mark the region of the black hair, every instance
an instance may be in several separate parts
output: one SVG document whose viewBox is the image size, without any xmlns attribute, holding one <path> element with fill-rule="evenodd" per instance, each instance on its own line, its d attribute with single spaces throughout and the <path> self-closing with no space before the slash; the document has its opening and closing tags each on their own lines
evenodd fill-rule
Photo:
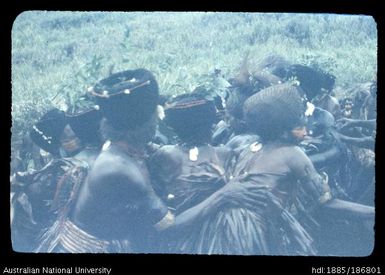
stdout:
<svg viewBox="0 0 385 275">
<path fill-rule="evenodd" d="M 335 84 L 335 76 L 320 69 L 298 64 L 294 64 L 289 67 L 287 74 L 285 78 L 288 79 L 294 76 L 300 82 L 300 86 L 305 92 L 309 100 L 313 99 L 316 96 L 321 93 L 321 89 L 324 89 L 330 92 L 333 88 Z"/>
<path fill-rule="evenodd" d="M 100 122 L 102 115 L 100 111 L 100 107 L 96 103 L 89 95 L 84 95 L 79 98 L 70 109 L 66 112 L 66 116 L 69 124 L 71 128 L 79 139 L 81 140 L 83 144 L 90 144 L 97 145 L 101 143 L 100 134 L 99 135 Z"/>
<path fill-rule="evenodd" d="M 152 73 L 145 69 L 138 69 L 134 70 L 128 70 L 113 74 L 97 83 L 92 89 L 92 93 L 94 94 L 103 114 L 111 126 L 119 130 L 125 130 L 132 129 L 143 124 L 151 118 L 155 111 L 159 101 L 159 92 L 158 85 Z"/>
<path fill-rule="evenodd" d="M 174 129 L 177 135 L 181 138 L 183 142 L 192 143 L 203 143 L 209 141 L 211 137 L 211 131 L 213 124 L 216 120 L 216 107 L 213 99 L 208 99 L 205 94 L 200 93 L 196 93 L 184 94 L 176 97 L 166 104 L 165 113 L 166 113 L 165 122 L 167 125 Z"/>
<path fill-rule="evenodd" d="M 33 142 L 38 146 L 44 150 L 54 155 L 59 155 L 60 141 L 60 137 L 63 132 L 64 128 L 67 124 L 67 122 L 64 111 L 62 111 L 56 108 L 53 108 L 43 115 L 38 122 L 34 125 L 30 131 L 30 136 Z"/>
<path fill-rule="evenodd" d="M 281 84 L 269 87 L 255 94 L 245 101 L 244 108 L 245 120 L 250 131 L 255 133 L 260 136 L 263 140 L 273 140 L 281 137 L 284 132 L 299 126 L 304 126 L 306 122 L 306 118 L 304 114 L 305 110 L 305 105 L 299 91 L 296 87 L 286 84 Z"/>
</svg>

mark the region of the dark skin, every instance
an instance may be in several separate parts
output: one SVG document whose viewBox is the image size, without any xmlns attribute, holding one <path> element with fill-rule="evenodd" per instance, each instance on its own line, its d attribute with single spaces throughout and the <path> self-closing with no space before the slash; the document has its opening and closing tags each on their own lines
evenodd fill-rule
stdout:
<svg viewBox="0 0 385 275">
<path fill-rule="evenodd" d="M 31 204 L 32 214 L 35 218 L 37 222 L 43 226 L 46 226 L 51 220 L 53 218 L 54 212 L 51 208 L 51 203 L 55 196 L 55 194 L 59 180 L 55 175 L 58 173 L 63 174 L 60 167 L 66 165 L 67 160 L 64 158 L 59 158 L 51 161 L 41 169 L 37 171 L 27 172 L 20 172 L 16 174 L 13 182 L 16 188 L 21 185 L 16 181 L 28 183 L 30 184 L 23 186 L 23 192 L 27 195 L 29 204 Z M 80 151 L 83 147 L 79 139 L 75 135 L 71 128 L 67 125 L 64 129 L 60 139 L 61 146 L 65 153 L 69 154 Z M 73 156 L 73 159 L 86 160 L 85 157 L 81 157 L 80 153 L 77 155 Z M 38 179 L 43 176 L 43 181 Z M 46 179 L 47 175 L 52 175 Z M 93 156 L 94 159 L 97 156 Z M 32 221 L 33 217 L 31 217 Z"/>
<path fill-rule="evenodd" d="M 198 161 L 191 161 L 189 158 L 189 147 L 185 147 L 178 145 L 167 145 L 160 148 L 155 154 L 152 159 L 152 165 L 157 171 L 164 185 L 163 187 L 167 190 L 169 184 L 174 184 L 173 182 L 181 175 L 187 175 L 197 173 L 198 169 L 197 167 L 207 164 L 213 168 L 218 181 L 222 181 L 221 185 L 224 185 L 224 177 L 223 160 L 227 158 L 229 151 L 223 148 L 219 148 L 208 145 L 197 146 L 199 157 Z M 212 171 L 200 169 L 200 175 L 204 176 L 206 173 L 209 177 Z M 195 146 L 191 146 L 192 149 Z"/>
<path fill-rule="evenodd" d="M 141 204 L 146 212 L 153 214 L 152 223 L 154 224 L 164 217 L 167 211 L 164 204 L 155 193 L 148 178 L 147 169 L 142 161 L 135 160 L 121 152 L 120 149 L 115 147 L 107 152 L 103 152 L 96 161 L 93 168 L 88 181 L 84 188 L 89 192 L 82 192 L 74 214 L 74 222 L 88 229 L 97 236 L 123 238 L 128 231 L 129 224 L 132 224 L 128 210 L 120 207 L 120 206 L 142 198 Z M 181 226 L 186 226 L 196 218 L 207 215 L 207 206 L 219 203 L 220 193 L 212 195 L 210 199 L 201 204 L 196 207 L 182 213 L 176 217 L 175 222 L 171 227 L 175 228 Z M 116 229 L 117 225 L 124 223 L 128 226 L 123 228 L 118 237 Z M 233 187 L 233 193 L 242 192 L 243 188 Z M 142 218 L 144 223 L 150 222 Z M 108 165 L 115 162 L 115 165 Z M 123 203 L 116 203 L 120 200 Z"/>
<path fill-rule="evenodd" d="M 191 161 L 189 158 L 189 150 L 180 145 L 168 145 L 161 148 L 154 156 L 152 160 L 154 168 L 154 173 L 156 173 L 158 178 L 161 179 L 163 192 L 166 196 L 170 193 L 175 197 L 169 202 L 176 202 L 177 213 L 188 208 L 191 201 L 183 202 L 183 200 L 179 200 L 179 196 L 184 198 L 189 197 L 186 193 L 185 189 L 179 189 L 178 187 L 183 186 L 187 187 L 191 182 L 192 185 L 197 184 L 210 186 L 206 192 L 199 197 L 195 197 L 192 191 L 190 199 L 194 198 L 194 201 L 203 201 L 211 194 L 224 187 L 227 182 L 225 175 L 225 161 L 229 156 L 230 150 L 225 147 L 213 147 L 209 145 L 198 146 L 199 157 L 197 161 Z M 244 199 L 249 200 L 254 194 L 236 194 L 237 191 L 234 190 L 234 204 L 237 204 Z M 214 196 L 220 197 L 225 189 Z M 254 207 L 251 202 L 249 207 Z M 245 189 L 250 188 L 245 186 Z"/>
<path fill-rule="evenodd" d="M 376 127 L 376 119 L 367 120 L 351 119 L 344 118 L 339 120 L 338 119 L 339 126 L 341 130 L 350 129 L 356 127 L 360 127 L 369 129 L 370 131 L 374 131 Z M 360 147 L 373 150 L 373 149 L 375 145 L 375 139 L 373 136 L 353 137 L 345 135 L 341 133 L 338 134 L 338 135 L 341 141 Z"/>
<path fill-rule="evenodd" d="M 163 193 L 166 197 L 171 192 L 174 197 L 169 203 L 176 202 L 176 214 L 175 223 L 166 230 L 172 232 L 182 230 L 214 213 L 220 208 L 225 205 L 237 206 L 242 204 L 246 207 L 254 209 L 260 203 L 266 203 L 259 189 L 251 184 L 227 184 L 225 177 L 224 162 L 229 157 L 230 150 L 225 147 L 213 147 L 209 145 L 205 145 L 197 146 L 199 156 L 197 161 L 191 161 L 189 158 L 189 149 L 179 145 L 169 145 L 161 147 L 152 158 L 154 172 L 161 181 Z M 190 193 L 191 197 L 186 194 L 188 187 L 190 179 L 192 184 L 202 184 L 208 186 L 207 192 L 196 192 Z M 179 200 L 179 195 L 185 199 L 189 198 L 187 201 Z M 185 186 L 187 189 L 177 189 L 180 186 Z M 178 195 L 178 190 L 183 191 Z M 191 205 L 192 202 L 197 204 Z"/>
<path fill-rule="evenodd" d="M 144 237 L 140 235 L 140 228 L 149 228 L 163 218 L 167 212 L 167 208 L 156 195 L 152 187 L 144 159 L 146 145 L 155 134 L 156 124 L 155 113 L 151 120 L 134 131 L 127 131 L 123 137 L 113 142 L 102 151 L 95 161 L 88 178 L 79 193 L 79 197 L 73 210 L 72 221 L 83 229 L 97 237 L 108 240 L 117 239 L 131 239 L 136 236 L 133 241 L 137 243 Z"/>
<path fill-rule="evenodd" d="M 316 107 L 316 108 L 312 116 L 308 117 L 307 126 L 311 135 L 303 138 L 302 144 L 305 145 L 305 148 L 316 148 L 316 153 L 311 150 L 307 153 L 314 166 L 318 169 L 328 167 L 335 168 L 337 163 L 340 161 L 340 158 L 343 154 L 342 144 L 338 138 L 338 134 L 334 128 L 335 122 L 333 115 L 325 110 Z"/>
<path fill-rule="evenodd" d="M 328 163 L 336 161 L 340 156 L 342 153 L 341 148 L 338 144 L 339 140 L 336 142 L 329 143 L 327 149 L 322 151 L 323 152 L 318 152 L 311 154 L 310 152 L 309 158 L 312 162 L 315 167 L 320 168 L 330 165 Z M 317 148 L 317 144 L 321 145 L 322 147 L 323 143 L 328 143 L 328 140 L 325 141 L 325 132 L 321 135 L 316 137 L 307 137 L 304 141 L 304 145 L 309 144 Z M 338 135 L 338 133 L 334 133 L 333 135 Z"/>
<path fill-rule="evenodd" d="M 376 119 L 364 120 L 356 119 L 342 118 L 337 121 L 339 123 L 339 127 L 342 129 L 345 129 L 355 127 L 360 127 L 367 128 L 373 130 L 375 129 L 376 125 Z"/>
<path fill-rule="evenodd" d="M 73 216 L 73 221 L 88 232 L 98 237 L 105 239 L 125 239 L 130 237 L 130 231 L 135 227 L 148 226 L 156 223 L 162 219 L 167 212 L 167 208 L 163 203 L 156 195 L 151 185 L 146 166 L 143 160 L 128 155 L 119 147 L 115 145 L 111 145 L 109 149 L 101 153 L 95 162 L 88 179 L 80 193 Z"/>
<path fill-rule="evenodd" d="M 250 180 L 259 185 L 278 195 L 284 205 L 288 203 L 291 196 L 290 192 L 293 192 L 293 185 L 296 179 L 300 179 L 304 188 L 309 191 L 309 195 L 316 201 L 322 194 L 323 183 L 322 178 L 315 170 L 311 162 L 303 152 L 298 147 L 276 142 L 272 142 L 264 144 L 260 151 L 254 153 L 250 151 L 243 152 L 238 167 L 234 172 L 233 176 L 234 180 L 238 180 L 243 181 Z"/>
<path fill-rule="evenodd" d="M 299 147 L 278 142 L 270 142 L 265 144 L 261 151 L 254 153 L 250 152 L 245 152 L 244 158 L 239 163 L 239 169 L 235 171 L 234 180 L 238 177 L 242 180 L 251 180 L 256 184 L 265 188 L 277 196 L 283 206 L 288 204 L 292 195 L 294 185 L 297 179 L 300 181 L 301 185 L 307 192 L 306 192 L 316 203 L 325 192 L 330 192 L 328 186 L 324 182 L 323 177 L 318 174 L 311 161 Z M 358 216 L 366 219 L 370 218 L 374 218 L 374 208 L 365 206 L 358 204 L 335 199 L 332 199 L 319 204 L 327 209 L 331 209 L 354 216 Z"/>
<path fill-rule="evenodd" d="M 369 120 L 375 119 L 377 116 L 377 98 L 376 94 L 377 92 L 377 88 L 373 89 L 374 88 L 371 88 L 371 92 L 369 96 L 367 96 L 363 103 L 361 107 L 360 112 L 361 117 L 366 119 Z"/>
<path fill-rule="evenodd" d="M 149 177 L 148 169 L 144 159 L 136 152 L 144 152 L 148 141 L 150 141 L 154 131 L 148 130 L 142 134 L 128 135 L 123 139 L 112 143 L 109 148 L 101 152 L 89 174 L 89 178 L 81 190 L 72 218 L 73 222 L 86 231 L 100 238 L 107 239 L 129 239 L 138 251 L 149 251 L 139 245 L 148 237 L 147 232 L 157 230 L 178 231 L 187 227 L 192 223 L 207 215 L 222 205 L 225 197 L 223 191 L 212 194 L 208 199 L 174 217 L 168 210 L 165 204 L 155 192 Z M 234 195 L 245 194 L 249 191 L 246 187 L 232 187 Z"/>
<path fill-rule="evenodd" d="M 342 220 L 356 221 L 367 226 L 367 231 L 360 231 L 358 238 L 366 235 L 370 236 L 373 229 L 374 215 L 374 208 L 369 206 L 343 200 L 332 198 L 326 194 L 330 193 L 328 185 L 324 183 L 324 179 L 315 169 L 312 162 L 300 148 L 295 145 L 276 141 L 265 143 L 261 150 L 253 153 L 250 149 L 242 152 L 230 182 L 251 183 L 259 187 L 272 195 L 266 198 L 267 203 L 263 206 L 262 204 L 254 209 L 259 215 L 267 220 L 273 221 L 278 220 L 277 225 L 282 224 L 279 220 L 281 209 L 290 209 L 296 198 L 302 203 L 303 199 L 312 202 L 305 207 L 306 214 L 301 212 L 299 217 L 309 217 L 316 218 L 317 222 L 326 220 L 330 222 Z M 329 227 L 321 228 L 320 238 L 317 238 L 315 243 L 318 247 L 327 236 Z M 267 224 L 262 227 L 267 227 L 265 231 L 260 232 L 261 238 L 267 239 L 270 231 Z M 275 248 L 274 243 L 271 248 L 268 246 L 262 250 L 264 254 L 271 254 L 270 250 Z M 333 253 L 333 249 L 328 248 L 321 254 L 326 254 Z M 337 228 L 342 235 L 346 229 Z M 310 230 L 311 235 L 317 236 L 316 231 Z M 338 246 L 345 247 L 345 243 L 341 242 Z M 276 253 L 282 253 L 280 247 Z M 300 190 L 298 195 L 295 194 Z"/>
<path fill-rule="evenodd" d="M 341 107 L 338 100 L 334 97 L 328 94 L 323 95 L 320 100 L 313 100 L 312 103 L 313 103 L 318 107 L 319 107 L 328 111 L 336 117 L 340 117 L 341 111 Z"/>
<path fill-rule="evenodd" d="M 64 129 L 60 140 L 62 150 L 68 155 L 72 156 L 69 158 L 56 158 L 52 160 L 40 170 L 31 172 L 17 173 L 13 178 L 12 183 L 12 187 L 17 194 L 15 202 L 17 206 L 22 204 L 23 213 L 16 212 L 16 216 L 27 214 L 28 220 L 24 221 L 24 225 L 29 223 L 34 224 L 29 233 L 33 233 L 32 230 L 36 231 L 34 237 L 38 236 L 39 231 L 51 225 L 57 217 L 61 210 L 58 206 L 64 203 L 59 192 L 65 183 L 61 181 L 67 177 L 66 172 L 62 167 L 73 167 L 73 164 L 81 161 L 82 163 L 86 162 L 90 166 L 98 154 L 98 150 L 85 149 L 68 124 Z M 28 248 L 29 251 L 34 248 Z"/>
<path fill-rule="evenodd" d="M 373 150 L 375 145 L 375 141 L 374 137 L 370 136 L 360 137 L 350 137 L 342 134 L 338 134 L 340 140 L 346 143 L 357 146 L 359 147 L 368 149 Z"/>
<path fill-rule="evenodd" d="M 258 140 L 259 138 L 259 137 L 255 135 L 250 135 L 245 134 L 241 135 L 237 135 L 235 136 L 226 143 L 226 147 L 232 150 L 238 151 L 238 150 L 243 148 L 243 147 L 252 143 Z"/>
<path fill-rule="evenodd" d="M 316 154 L 309 156 L 310 159 L 315 166 L 320 167 L 324 166 L 324 165 L 327 161 L 335 158 L 339 156 L 341 152 L 339 148 L 338 147 L 333 145 L 327 150 L 321 153 Z"/>
</svg>

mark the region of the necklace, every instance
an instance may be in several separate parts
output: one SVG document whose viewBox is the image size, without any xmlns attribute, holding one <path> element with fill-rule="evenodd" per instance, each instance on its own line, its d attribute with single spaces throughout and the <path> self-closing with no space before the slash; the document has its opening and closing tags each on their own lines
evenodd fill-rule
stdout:
<svg viewBox="0 0 385 275">
<path fill-rule="evenodd" d="M 208 146 L 206 147 L 210 148 L 212 147 L 207 143 L 195 144 L 183 143 L 179 145 L 184 150 L 188 150 L 188 152 L 189 160 L 195 162 L 197 161 L 200 153 L 198 147 Z"/>
</svg>

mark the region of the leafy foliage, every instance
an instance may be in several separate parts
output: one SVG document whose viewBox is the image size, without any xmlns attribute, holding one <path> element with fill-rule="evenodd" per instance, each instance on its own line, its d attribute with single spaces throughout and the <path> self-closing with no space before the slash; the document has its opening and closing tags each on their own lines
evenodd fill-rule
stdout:
<svg viewBox="0 0 385 275">
<path fill-rule="evenodd" d="M 19 139 L 46 110 L 56 105 L 63 106 L 70 105 L 85 92 L 85 89 L 111 73 L 132 68 L 144 67 L 155 73 L 162 94 L 175 95 L 191 91 L 202 83 L 212 89 L 223 89 L 224 83 L 220 78 L 213 77 L 215 70 L 219 69 L 223 78 L 228 79 L 236 74 L 245 52 L 250 52 L 250 58 L 256 63 L 269 54 L 280 54 L 290 61 L 317 66 L 334 74 L 338 86 L 349 87 L 355 83 L 369 81 L 377 72 L 377 29 L 373 18 L 366 16 L 318 14 L 186 12 L 66 12 L 28 11 L 19 15 L 14 23 L 12 33 L 12 95 L 13 139 Z"/>
</svg>

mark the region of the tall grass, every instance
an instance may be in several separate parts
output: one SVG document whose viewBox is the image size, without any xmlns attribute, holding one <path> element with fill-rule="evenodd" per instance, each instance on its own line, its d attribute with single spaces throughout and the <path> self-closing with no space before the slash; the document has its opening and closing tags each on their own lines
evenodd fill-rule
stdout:
<svg viewBox="0 0 385 275">
<path fill-rule="evenodd" d="M 311 14 L 243 13 L 188 12 L 186 13 L 164 12 L 63 12 L 30 11 L 20 14 L 15 20 L 12 31 L 12 96 L 13 138 L 20 138 L 44 111 L 62 101 L 71 102 L 84 92 L 86 88 L 110 73 L 130 68 L 145 67 L 155 73 L 162 94 L 177 94 L 192 90 L 201 81 L 202 75 L 212 72 L 216 67 L 227 77 L 234 76 L 246 52 L 250 51 L 251 63 L 256 63 L 269 54 L 280 54 L 290 61 L 318 66 L 335 74 L 337 86 L 348 87 L 356 83 L 369 81 L 377 71 L 377 26 L 372 17 L 357 15 Z"/>
</svg>

